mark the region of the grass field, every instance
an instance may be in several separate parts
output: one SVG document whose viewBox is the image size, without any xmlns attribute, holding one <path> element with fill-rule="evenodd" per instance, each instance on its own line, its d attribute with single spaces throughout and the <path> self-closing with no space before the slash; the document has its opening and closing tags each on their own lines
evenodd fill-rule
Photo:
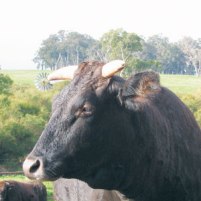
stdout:
<svg viewBox="0 0 201 201">
<path fill-rule="evenodd" d="M 4 70 L 0 71 L 0 73 L 1 73 L 9 75 L 14 82 L 14 83 L 22 85 L 25 84 L 32 85 L 34 84 L 34 80 L 36 76 L 40 71 L 34 70 Z"/>
<path fill-rule="evenodd" d="M 167 87 L 173 91 L 177 94 L 190 94 L 198 92 L 196 91 L 201 91 L 201 77 L 192 76 L 188 75 L 161 75 L 161 83 L 162 85 Z"/>
<path fill-rule="evenodd" d="M 197 77 L 188 75 L 161 75 L 161 83 L 162 85 L 167 87 L 177 94 L 187 94 L 196 93 L 196 91 L 201 90 L 201 77 Z M 4 71 L 0 71 L 1 74 L 1 72 L 10 76 L 13 80 L 15 84 L 20 85 L 27 85 L 34 86 L 34 81 L 38 73 L 42 72 L 41 71 L 33 70 L 6 70 L 8 71 L 2 70 Z"/>
<path fill-rule="evenodd" d="M 0 181 L 5 180 L 12 180 L 24 182 L 29 182 L 27 181 L 31 182 L 29 180 L 22 175 L 13 175 L 11 176 L 0 176 Z M 44 182 L 45 187 L 46 185 L 47 193 L 47 199 L 48 201 L 52 201 L 54 200 L 53 197 L 53 186 L 52 182 Z"/>
</svg>

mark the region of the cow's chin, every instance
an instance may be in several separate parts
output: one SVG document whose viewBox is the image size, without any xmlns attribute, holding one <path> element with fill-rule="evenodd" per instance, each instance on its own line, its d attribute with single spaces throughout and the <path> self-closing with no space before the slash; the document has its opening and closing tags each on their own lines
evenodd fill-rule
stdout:
<svg viewBox="0 0 201 201">
<path fill-rule="evenodd" d="M 80 169 L 76 168 L 75 167 L 67 170 L 67 168 L 63 168 L 49 169 L 44 171 L 44 177 L 40 179 L 43 180 L 54 181 L 60 178 L 73 179 L 77 179 L 81 180 L 85 182 L 91 187 L 95 189 L 99 189 L 116 190 L 120 189 L 121 185 L 122 185 L 125 178 L 125 171 L 123 167 L 122 166 L 104 167 L 106 166 L 102 167 L 90 168 L 88 167 L 87 169 L 81 168 Z"/>
<path fill-rule="evenodd" d="M 124 178 L 125 175 L 123 171 L 118 171 L 118 175 L 114 170 L 115 169 L 101 168 L 103 167 L 95 169 L 94 169 L 83 171 L 66 172 L 63 176 L 64 178 L 71 179 L 77 179 L 81 180 L 85 182 L 91 187 L 95 189 L 117 190 L 119 190 L 123 182 Z"/>
<path fill-rule="evenodd" d="M 104 169 L 100 169 L 97 171 L 85 178 L 84 179 L 85 182 L 88 183 L 89 186 L 95 189 L 99 189 L 114 190 L 118 190 L 121 182 L 121 178 L 118 179 L 120 180 L 115 179 L 113 175 L 111 175 L 110 171 L 108 171 Z"/>
</svg>

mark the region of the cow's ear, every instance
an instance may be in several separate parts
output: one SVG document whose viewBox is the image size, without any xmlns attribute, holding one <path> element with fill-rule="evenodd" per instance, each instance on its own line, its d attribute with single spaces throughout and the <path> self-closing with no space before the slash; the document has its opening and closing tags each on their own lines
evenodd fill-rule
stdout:
<svg viewBox="0 0 201 201">
<path fill-rule="evenodd" d="M 161 90 L 160 83 L 159 75 L 156 73 L 152 71 L 146 71 L 148 72 L 144 72 L 138 73 L 130 77 L 124 84 L 123 88 L 120 90 L 119 95 L 120 102 L 128 108 L 131 109 L 138 110 L 142 108 L 146 105 L 150 103 L 150 102 L 160 91 Z"/>
<path fill-rule="evenodd" d="M 114 76 L 110 78 L 108 85 L 108 89 L 109 93 L 114 95 L 117 96 L 119 92 L 119 91 L 122 87 L 124 85 L 125 81 L 124 79 L 118 76 Z"/>
</svg>

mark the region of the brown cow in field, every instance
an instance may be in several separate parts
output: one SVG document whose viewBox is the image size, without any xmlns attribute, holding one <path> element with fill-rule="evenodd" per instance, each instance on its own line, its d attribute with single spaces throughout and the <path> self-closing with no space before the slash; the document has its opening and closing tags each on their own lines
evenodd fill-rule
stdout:
<svg viewBox="0 0 201 201">
<path fill-rule="evenodd" d="M 0 201 L 47 201 L 47 195 L 46 188 L 43 184 L 38 182 L 30 183 L 26 183 L 14 181 L 0 181 Z"/>
</svg>

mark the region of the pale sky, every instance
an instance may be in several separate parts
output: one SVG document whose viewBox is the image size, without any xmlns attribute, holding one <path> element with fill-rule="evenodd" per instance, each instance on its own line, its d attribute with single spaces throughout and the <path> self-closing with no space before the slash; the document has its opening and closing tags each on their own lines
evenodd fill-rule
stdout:
<svg viewBox="0 0 201 201">
<path fill-rule="evenodd" d="M 50 34 L 55 34 L 60 30 L 76 31 L 80 33 L 90 35 L 96 39 L 98 39 L 105 33 L 112 29 L 122 28 L 128 32 L 133 32 L 141 36 L 148 37 L 155 34 L 160 34 L 169 38 L 172 42 L 180 40 L 184 36 L 189 36 L 195 39 L 201 38 L 201 0 L 0 0 L 0 64 L 3 69 L 35 69 L 36 67 L 32 60 L 42 41 L 48 38 Z"/>
</svg>

